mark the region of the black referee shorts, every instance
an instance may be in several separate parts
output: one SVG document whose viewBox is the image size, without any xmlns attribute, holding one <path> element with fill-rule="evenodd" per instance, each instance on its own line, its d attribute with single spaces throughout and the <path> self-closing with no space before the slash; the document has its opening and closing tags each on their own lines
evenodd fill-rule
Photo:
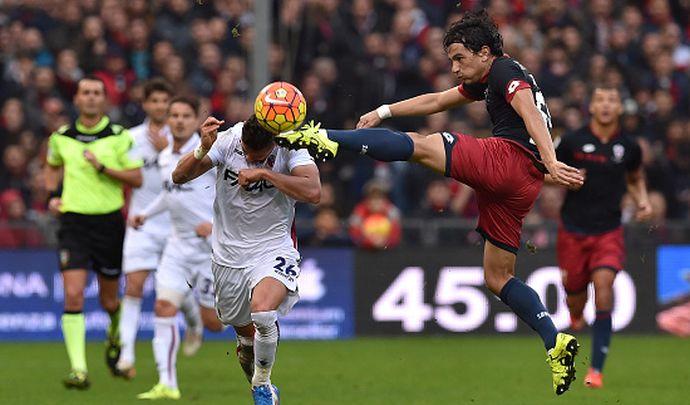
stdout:
<svg viewBox="0 0 690 405">
<path fill-rule="evenodd" d="M 122 267 L 122 255 L 125 230 L 125 222 L 120 210 L 108 214 L 96 215 L 87 215 L 68 212 L 61 215 L 60 220 L 60 228 L 58 233 L 60 266 L 62 271 L 74 269 L 90 269 L 105 277 L 116 278 L 120 276 Z"/>
</svg>

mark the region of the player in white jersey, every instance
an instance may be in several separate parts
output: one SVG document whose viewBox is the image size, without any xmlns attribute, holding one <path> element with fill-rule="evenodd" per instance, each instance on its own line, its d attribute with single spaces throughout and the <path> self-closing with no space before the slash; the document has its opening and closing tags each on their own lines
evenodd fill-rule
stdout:
<svg viewBox="0 0 690 405">
<path fill-rule="evenodd" d="M 122 301 L 122 309 L 120 323 L 121 354 L 117 365 L 118 375 L 130 380 L 136 374 L 134 366 L 135 360 L 134 350 L 139 323 L 144 284 L 151 271 L 157 269 L 171 225 L 167 212 L 153 218 L 138 229 L 127 227 L 123 251 L 123 268 L 126 278 L 125 296 Z M 143 108 L 148 118 L 140 125 L 129 130 L 134 142 L 132 153 L 145 162 L 142 168 L 143 186 L 132 191 L 129 212 L 134 213 L 142 212 L 162 191 L 162 181 L 158 165 L 158 157 L 160 152 L 167 147 L 171 140 L 170 130 L 166 123 L 167 112 L 173 92 L 172 87 L 162 79 L 153 79 L 145 84 Z M 181 307 L 187 322 L 187 330 L 185 336 L 185 354 L 192 354 L 200 348 L 203 328 L 198 306 L 191 292 L 186 298 Z"/>
<path fill-rule="evenodd" d="M 297 281 L 300 271 L 298 266 L 300 258 L 293 235 L 294 205 L 296 201 L 316 203 L 320 200 L 321 188 L 318 170 L 312 158 L 304 151 L 290 151 L 275 146 L 272 134 L 263 129 L 253 115 L 249 120 L 219 134 L 216 130 L 224 123 L 210 116 L 201 127 L 201 145 L 181 159 L 171 178 L 178 184 L 186 184 L 215 167 L 217 171 L 212 240 L 213 248 L 213 270 L 217 313 L 224 325 L 233 325 L 238 335 L 238 352 L 241 364 L 250 377 L 255 404 L 277 404 L 279 400 L 278 389 L 269 381 L 279 336 L 277 321 L 277 313 L 286 314 L 298 300 Z M 254 362 L 247 364 L 253 347 Z"/>
<path fill-rule="evenodd" d="M 211 171 L 184 185 L 174 185 L 169 177 L 180 157 L 193 150 L 201 142 L 195 130 L 198 120 L 198 103 L 194 98 L 178 97 L 172 100 L 169 108 L 168 121 L 173 139 L 172 143 L 160 153 L 158 160 L 164 189 L 142 212 L 134 214 L 130 221 L 131 226 L 138 227 L 166 210 L 169 214 L 172 226 L 157 273 L 153 347 L 160 380 L 150 391 L 138 395 L 139 399 L 177 399 L 181 396 L 178 387 L 176 369 L 176 357 L 179 346 L 179 331 L 176 321 L 176 314 L 189 291 L 193 289 L 201 307 L 201 316 L 203 323 L 209 330 L 218 332 L 224 330 L 214 310 L 213 278 L 211 268 L 211 244 L 209 239 L 212 229 L 215 173 Z"/>
</svg>

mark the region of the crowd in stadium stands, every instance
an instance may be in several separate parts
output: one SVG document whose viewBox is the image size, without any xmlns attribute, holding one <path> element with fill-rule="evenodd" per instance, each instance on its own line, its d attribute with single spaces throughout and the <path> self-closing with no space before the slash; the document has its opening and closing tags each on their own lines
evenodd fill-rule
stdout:
<svg viewBox="0 0 690 405">
<path fill-rule="evenodd" d="M 309 118 L 321 121 L 325 127 L 352 128 L 360 115 L 383 104 L 425 92 L 448 89 L 456 84 L 441 44 L 445 27 L 467 9 L 485 6 L 501 29 L 506 51 L 533 72 L 546 97 L 553 119 L 553 134 L 560 135 L 583 125 L 588 118 L 587 103 L 591 86 L 599 82 L 619 86 L 625 99 L 624 128 L 641 142 L 657 224 L 669 219 L 688 219 L 690 208 L 690 2 L 677 0 L 614 1 L 610 0 L 473 0 L 284 0 L 274 3 L 273 41 L 268 52 L 271 78 L 291 81 L 299 86 L 308 100 Z M 17 221 L 38 220 L 45 215 L 46 196 L 40 175 L 48 135 L 75 116 L 71 102 L 77 79 L 92 73 L 106 82 L 112 120 L 131 127 L 145 118 L 141 106 L 143 81 L 160 75 L 176 86 L 178 92 L 201 97 L 204 113 L 224 118 L 228 124 L 246 119 L 252 112 L 251 66 L 247 65 L 253 37 L 252 1 L 244 0 L 6 0 L 0 3 L 0 155 L 0 212 L 1 246 L 30 246 L 41 243 L 41 234 L 9 226 Z M 318 207 L 300 207 L 297 214 L 304 220 L 313 219 L 314 230 L 305 239 L 318 246 L 353 242 L 370 248 L 400 240 L 400 218 L 474 218 L 477 214 L 472 190 L 407 163 L 385 164 L 345 153 L 333 162 L 320 164 L 325 195 Z M 447 129 L 486 137 L 491 129 L 483 102 L 474 104 L 429 117 L 395 119 L 385 124 L 401 129 L 428 133 Z M 563 191 L 547 186 L 526 223 L 536 224 L 557 219 Z"/>
</svg>

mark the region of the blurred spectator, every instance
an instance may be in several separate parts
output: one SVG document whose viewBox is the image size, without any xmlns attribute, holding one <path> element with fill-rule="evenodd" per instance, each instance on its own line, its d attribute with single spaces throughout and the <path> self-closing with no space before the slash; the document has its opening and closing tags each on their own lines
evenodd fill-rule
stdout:
<svg viewBox="0 0 690 405">
<path fill-rule="evenodd" d="M 337 247 L 348 246 L 351 242 L 335 210 L 331 208 L 320 208 L 317 212 L 314 218 L 313 225 L 313 233 L 304 241 L 310 246 L 333 247 Z"/>
<path fill-rule="evenodd" d="M 6 100 L 2 107 L 0 119 L 0 150 L 4 151 L 5 147 L 9 144 L 17 142 L 19 138 L 20 133 L 27 128 L 25 118 L 24 109 L 19 99 L 11 98 Z"/>
<path fill-rule="evenodd" d="M 79 66 L 77 53 L 72 49 L 67 48 L 60 51 L 57 58 L 56 77 L 56 83 L 59 91 L 64 100 L 71 100 L 76 92 L 77 84 L 80 79 L 84 76 L 84 72 Z"/>
<path fill-rule="evenodd" d="M 20 193 L 16 190 L 9 189 L 0 194 L 0 247 L 12 249 L 38 247 L 43 243 L 42 237 L 38 230 L 27 226 L 27 212 L 25 204 Z"/>
<path fill-rule="evenodd" d="M 28 188 L 29 180 L 27 166 L 28 168 L 28 161 L 26 153 L 22 147 L 17 144 L 6 146 L 2 156 L 2 161 L 4 169 L 2 177 L 0 181 L 0 190 L 12 188 L 20 191 L 20 194 L 25 201 L 28 201 L 30 193 Z"/>
<path fill-rule="evenodd" d="M 357 246 L 367 249 L 387 249 L 396 247 L 400 243 L 401 235 L 400 213 L 387 197 L 388 187 L 378 180 L 371 180 L 365 187 L 365 198 L 355 208 L 350 218 L 350 235 Z"/>
<path fill-rule="evenodd" d="M 132 85 L 135 80 L 134 72 L 128 68 L 124 53 L 119 47 L 112 47 L 108 49 L 105 59 L 104 69 L 94 73 L 94 75 L 102 80 L 105 84 L 106 94 L 111 105 L 116 106 L 122 106 L 126 100 L 127 89 Z"/>
</svg>

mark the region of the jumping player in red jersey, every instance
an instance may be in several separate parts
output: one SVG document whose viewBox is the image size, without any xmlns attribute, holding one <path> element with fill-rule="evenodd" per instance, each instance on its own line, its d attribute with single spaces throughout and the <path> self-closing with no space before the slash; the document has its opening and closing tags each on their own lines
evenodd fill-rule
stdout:
<svg viewBox="0 0 690 405">
<path fill-rule="evenodd" d="M 603 388 L 602 370 L 610 342 L 612 330 L 611 312 L 613 304 L 613 285 L 617 272 L 622 269 L 625 255 L 620 206 L 624 195 L 628 190 L 637 203 L 637 220 L 644 220 L 650 217 L 651 209 L 641 164 L 641 151 L 638 143 L 620 132 L 619 121 L 623 111 L 620 94 L 616 88 L 596 87 L 593 92 L 590 104 L 591 122 L 581 129 L 564 137 L 558 147 L 557 156 L 560 161 L 582 169 L 587 177 L 583 185 L 569 189 L 562 207 L 557 246 L 558 261 L 563 275 L 563 286 L 567 293 L 567 303 L 570 311 L 572 329 L 579 330 L 584 326 L 583 310 L 587 300 L 587 285 L 593 282 L 596 316 L 592 326 L 593 332 L 591 366 L 585 380 L 585 385 L 592 388 Z"/>
<path fill-rule="evenodd" d="M 390 105 L 384 105 L 362 116 L 355 130 L 323 130 L 311 123 L 300 130 L 276 135 L 276 142 L 281 146 L 293 149 L 306 148 L 318 159 L 334 158 L 339 147 L 365 154 L 379 161 L 414 161 L 475 188 L 480 213 L 477 231 L 485 237 L 484 256 L 485 281 L 489 289 L 540 335 L 547 351 L 547 361 L 552 371 L 553 390 L 559 395 L 566 391 L 575 377 L 574 359 L 579 345 L 574 337 L 557 331 L 547 311 L 535 291 L 514 276 L 516 255 L 519 245 L 523 218 L 531 209 L 540 191 L 545 173 L 549 173 L 556 183 L 568 186 L 579 186 L 584 179 L 578 170 L 558 161 L 549 132 L 550 115 L 543 96 L 533 76 L 517 61 L 503 54 L 501 37 L 495 24 L 483 10 L 466 14 L 446 31 L 443 45 L 452 65 L 452 71 L 462 83 L 458 86 L 442 92 L 425 94 Z M 468 135 L 446 132 L 423 135 L 373 127 L 392 116 L 428 115 L 484 99 L 493 124 L 493 138 L 478 139 Z"/>
</svg>

